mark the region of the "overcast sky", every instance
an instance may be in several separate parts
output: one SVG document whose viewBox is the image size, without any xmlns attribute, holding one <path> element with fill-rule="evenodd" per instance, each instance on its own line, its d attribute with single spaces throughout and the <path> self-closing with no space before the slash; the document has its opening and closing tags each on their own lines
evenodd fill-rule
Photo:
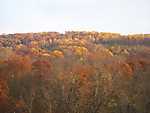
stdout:
<svg viewBox="0 0 150 113">
<path fill-rule="evenodd" d="M 118 32 L 123 34 L 134 33 L 150 33 L 150 0 L 0 0 L 0 33 L 4 33 L 27 32 L 31 32 L 52 31 L 56 31 L 61 32 L 75 30 L 99 31 L 99 32 L 103 31 L 112 32 Z"/>
</svg>

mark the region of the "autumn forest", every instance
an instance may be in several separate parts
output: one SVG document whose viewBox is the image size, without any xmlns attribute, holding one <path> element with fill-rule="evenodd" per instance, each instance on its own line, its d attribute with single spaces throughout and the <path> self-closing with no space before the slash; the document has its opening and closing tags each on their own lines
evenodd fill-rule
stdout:
<svg viewBox="0 0 150 113">
<path fill-rule="evenodd" d="M 150 34 L 142 34 L 122 35 L 118 33 L 100 32 L 68 31 L 64 33 L 52 32 L 26 33 L 6 34 L 0 35 L 0 113 L 150 113 Z"/>
</svg>

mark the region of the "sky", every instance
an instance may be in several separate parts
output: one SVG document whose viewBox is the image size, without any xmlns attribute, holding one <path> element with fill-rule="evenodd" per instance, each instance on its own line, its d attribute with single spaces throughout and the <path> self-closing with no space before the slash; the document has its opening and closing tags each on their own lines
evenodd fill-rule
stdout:
<svg viewBox="0 0 150 113">
<path fill-rule="evenodd" d="M 144 33 L 150 33 L 150 0 L 0 0 L 0 33 L 15 33 L 34 32 L 57 31 L 57 32 L 74 31 L 88 31 L 109 32 L 115 32 L 123 34 Z"/>
</svg>

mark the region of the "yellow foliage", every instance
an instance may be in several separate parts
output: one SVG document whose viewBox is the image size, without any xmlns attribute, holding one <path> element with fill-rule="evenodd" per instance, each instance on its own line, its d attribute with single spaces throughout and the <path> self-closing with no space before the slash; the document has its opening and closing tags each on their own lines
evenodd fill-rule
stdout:
<svg viewBox="0 0 150 113">
<path fill-rule="evenodd" d="M 43 53 L 45 54 L 42 54 L 42 56 L 48 57 L 52 56 L 51 55 L 47 53 Z"/>
<path fill-rule="evenodd" d="M 80 55 L 80 56 L 85 55 L 88 51 L 88 49 L 84 47 L 77 47 L 79 46 L 75 47 L 75 54 Z"/>
<path fill-rule="evenodd" d="M 38 45 L 38 42 L 37 41 L 33 41 L 32 40 L 31 45 Z"/>
<path fill-rule="evenodd" d="M 9 58 L 14 55 L 13 50 L 9 48 L 0 48 L 0 59 L 2 59 L 0 60 Z"/>
<path fill-rule="evenodd" d="M 20 44 L 18 45 L 16 45 L 16 49 L 19 49 L 23 47 L 25 45 Z"/>
<path fill-rule="evenodd" d="M 62 51 L 58 50 L 54 50 L 52 53 L 52 55 L 56 56 L 57 57 L 64 57 L 64 55 Z"/>
<path fill-rule="evenodd" d="M 39 50 L 35 48 L 31 48 L 32 53 L 38 54 L 39 52 Z"/>
</svg>

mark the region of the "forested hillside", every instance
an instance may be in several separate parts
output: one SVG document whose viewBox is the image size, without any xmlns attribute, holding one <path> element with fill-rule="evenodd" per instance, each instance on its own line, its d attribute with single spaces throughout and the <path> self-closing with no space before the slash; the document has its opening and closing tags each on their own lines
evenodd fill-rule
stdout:
<svg viewBox="0 0 150 113">
<path fill-rule="evenodd" d="M 150 34 L 121 35 L 117 33 L 93 32 L 75 32 L 71 31 L 63 34 L 56 32 L 25 33 L 7 34 L 0 35 L 0 113 L 150 113 Z"/>
</svg>

